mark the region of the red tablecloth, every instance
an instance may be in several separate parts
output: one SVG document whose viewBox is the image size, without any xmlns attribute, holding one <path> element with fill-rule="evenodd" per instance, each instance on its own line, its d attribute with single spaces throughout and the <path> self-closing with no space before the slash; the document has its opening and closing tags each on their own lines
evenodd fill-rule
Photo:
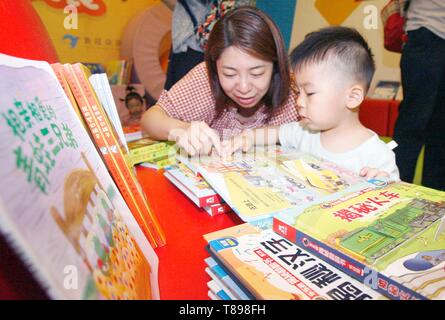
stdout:
<svg viewBox="0 0 445 320">
<path fill-rule="evenodd" d="M 163 247 L 156 249 L 159 259 L 159 280 L 161 299 L 208 299 L 206 282 L 211 279 L 204 271 L 205 267 L 204 258 L 208 256 L 204 248 L 206 242 L 201 235 L 229 227 L 243 222 L 233 213 L 220 215 L 212 217 L 202 210 L 197 208 L 184 194 L 175 187 L 163 176 L 162 172 L 140 167 L 137 171 L 139 180 L 150 201 L 150 206 L 158 218 L 166 234 L 167 244 Z"/>
</svg>

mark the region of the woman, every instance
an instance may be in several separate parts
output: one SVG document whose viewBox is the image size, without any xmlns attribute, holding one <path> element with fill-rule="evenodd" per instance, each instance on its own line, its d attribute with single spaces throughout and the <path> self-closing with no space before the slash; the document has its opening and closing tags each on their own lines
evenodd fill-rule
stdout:
<svg viewBox="0 0 445 320">
<path fill-rule="evenodd" d="M 156 105 L 145 112 L 141 124 L 150 137 L 160 140 L 173 140 L 190 155 L 208 154 L 213 147 L 222 155 L 222 146 L 221 139 L 228 139 L 244 130 L 269 125 L 276 125 L 297 120 L 298 116 L 295 106 L 295 99 L 290 88 L 290 73 L 284 43 L 278 28 L 268 16 L 254 7 L 245 6 L 232 11 L 227 14 L 216 23 L 209 37 L 204 62 L 195 67 L 169 90 L 162 93 Z"/>
</svg>

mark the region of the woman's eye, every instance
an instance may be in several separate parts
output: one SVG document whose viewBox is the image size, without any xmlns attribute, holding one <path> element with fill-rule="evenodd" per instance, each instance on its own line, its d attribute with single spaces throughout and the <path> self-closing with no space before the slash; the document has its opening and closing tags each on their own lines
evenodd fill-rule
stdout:
<svg viewBox="0 0 445 320">
<path fill-rule="evenodd" d="M 311 95 L 315 94 L 315 92 L 311 92 L 306 94 L 308 95 L 306 96 L 313 96 Z"/>
<path fill-rule="evenodd" d="M 224 76 L 228 78 L 232 78 L 235 77 L 235 74 L 224 74 Z"/>
<path fill-rule="evenodd" d="M 256 78 L 260 77 L 264 75 L 264 73 L 260 73 L 258 74 L 252 74 L 252 76 Z"/>
</svg>

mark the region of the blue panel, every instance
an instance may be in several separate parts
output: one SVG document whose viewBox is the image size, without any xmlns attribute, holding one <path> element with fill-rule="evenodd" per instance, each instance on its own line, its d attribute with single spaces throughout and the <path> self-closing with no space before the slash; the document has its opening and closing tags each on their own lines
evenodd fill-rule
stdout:
<svg viewBox="0 0 445 320">
<path fill-rule="evenodd" d="M 295 11 L 297 4 L 297 0 L 256 0 L 256 7 L 267 13 L 274 21 L 279 27 L 282 34 L 285 42 L 286 48 L 289 48 L 292 30 Z"/>
</svg>

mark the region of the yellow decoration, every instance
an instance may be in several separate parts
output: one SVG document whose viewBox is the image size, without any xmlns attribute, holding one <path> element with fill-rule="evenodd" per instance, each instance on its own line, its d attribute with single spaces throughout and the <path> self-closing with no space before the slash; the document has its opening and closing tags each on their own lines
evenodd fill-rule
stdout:
<svg viewBox="0 0 445 320">
<path fill-rule="evenodd" d="M 88 62 L 100 63 L 105 65 L 111 60 L 115 60 L 120 58 L 121 41 L 124 30 L 131 19 L 146 8 L 159 2 L 159 0 L 130 0 L 126 1 L 104 0 L 99 0 L 89 1 L 96 5 L 97 10 L 93 10 L 94 6 L 87 7 L 84 2 L 79 2 L 78 13 L 78 20 L 77 29 L 66 29 L 72 24 L 65 21 L 72 22 L 70 18 L 71 11 L 67 10 L 64 12 L 68 1 L 40 0 L 36 0 L 32 2 L 34 7 L 40 16 L 52 40 L 58 54 L 61 63 Z"/>
<path fill-rule="evenodd" d="M 334 1 L 330 0 L 315 0 L 315 6 L 320 13 L 328 23 L 330 25 L 341 25 L 353 12 L 361 3 L 361 1 L 353 0 L 338 0 Z"/>
</svg>

